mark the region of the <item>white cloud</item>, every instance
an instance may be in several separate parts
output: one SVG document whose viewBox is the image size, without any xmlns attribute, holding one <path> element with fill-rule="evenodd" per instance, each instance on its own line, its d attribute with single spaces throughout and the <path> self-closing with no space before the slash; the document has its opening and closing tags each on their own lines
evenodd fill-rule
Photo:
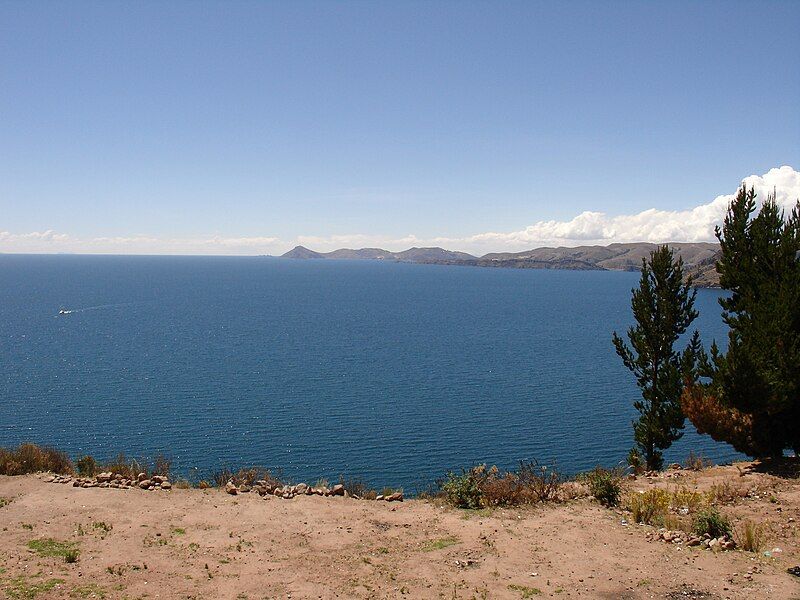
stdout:
<svg viewBox="0 0 800 600">
<path fill-rule="evenodd" d="M 506 232 L 486 232 L 464 237 L 420 238 L 412 234 L 400 238 L 361 234 L 326 236 L 299 236 L 293 240 L 282 240 L 276 237 L 235 237 L 159 238 L 148 236 L 79 238 L 49 230 L 19 234 L 0 231 L 0 252 L 56 253 L 61 252 L 140 254 L 280 254 L 298 243 L 323 252 L 338 248 L 380 247 L 390 250 L 402 250 L 412 246 L 437 246 L 480 254 L 493 251 L 516 251 L 551 245 L 569 246 L 641 241 L 658 242 L 684 242 L 715 241 L 714 228 L 722 223 L 728 205 L 735 195 L 731 192 L 688 210 L 668 211 L 651 208 L 636 214 L 610 216 L 602 212 L 586 211 L 568 221 L 540 221 L 518 231 Z M 800 197 L 800 172 L 788 166 L 772 169 L 763 175 L 753 175 L 743 179 L 746 184 L 754 187 L 761 201 L 775 189 L 778 204 L 789 212 Z"/>
</svg>

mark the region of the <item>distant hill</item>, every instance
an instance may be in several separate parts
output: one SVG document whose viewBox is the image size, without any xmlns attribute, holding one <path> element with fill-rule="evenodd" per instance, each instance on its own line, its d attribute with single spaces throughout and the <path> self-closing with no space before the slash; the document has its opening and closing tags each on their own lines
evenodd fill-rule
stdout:
<svg viewBox="0 0 800 600">
<path fill-rule="evenodd" d="M 377 248 L 341 249 L 325 253 L 315 252 L 300 245 L 285 254 L 284 258 L 299 258 L 389 260 L 416 263 L 511 268 L 589 270 L 614 270 L 635 271 L 640 269 L 641 263 L 659 244 L 643 243 L 617 243 L 606 246 L 548 247 L 513 253 L 491 253 L 478 257 L 462 252 L 450 251 L 440 248 L 413 248 L 400 252 L 393 252 Z M 718 277 L 714 266 L 719 254 L 719 245 L 714 243 L 670 243 L 673 250 L 683 258 L 686 270 L 695 276 L 697 287 L 718 287 Z"/>
<path fill-rule="evenodd" d="M 721 253 L 718 249 L 713 256 L 702 261 L 692 266 L 688 271 L 688 275 L 692 276 L 694 282 L 696 287 L 715 288 L 720 287 L 720 278 L 719 274 L 716 270 L 716 264 L 720 257 Z"/>
</svg>

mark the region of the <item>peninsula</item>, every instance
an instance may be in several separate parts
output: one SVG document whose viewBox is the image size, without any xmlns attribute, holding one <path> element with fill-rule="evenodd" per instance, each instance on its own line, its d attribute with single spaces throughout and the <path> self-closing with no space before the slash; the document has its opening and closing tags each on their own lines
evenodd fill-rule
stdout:
<svg viewBox="0 0 800 600">
<path fill-rule="evenodd" d="M 439 247 L 413 248 L 399 252 L 394 252 L 378 248 L 340 249 L 329 252 L 317 252 L 299 245 L 281 256 L 285 258 L 304 259 L 340 259 L 387 260 L 420 264 L 436 264 L 504 268 L 639 271 L 642 259 L 648 256 L 659 244 L 641 242 L 636 243 L 616 243 L 605 246 L 597 245 L 573 247 L 545 247 L 513 253 L 491 253 L 480 256 L 475 256 L 467 253 L 447 250 Z M 694 279 L 698 287 L 718 287 L 719 281 L 715 266 L 719 253 L 719 245 L 715 243 L 669 243 L 675 254 L 683 259 L 687 271 Z"/>
</svg>

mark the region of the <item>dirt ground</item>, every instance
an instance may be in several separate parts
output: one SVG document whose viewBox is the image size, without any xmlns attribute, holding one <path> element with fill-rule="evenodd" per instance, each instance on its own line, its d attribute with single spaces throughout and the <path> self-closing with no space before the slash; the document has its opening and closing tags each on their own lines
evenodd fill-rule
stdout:
<svg viewBox="0 0 800 600">
<path fill-rule="evenodd" d="M 800 578 L 787 574 L 787 568 L 800 564 L 800 480 L 775 478 L 739 465 L 626 481 L 630 490 L 682 485 L 701 490 L 719 482 L 750 493 L 721 507 L 737 523 L 746 518 L 763 524 L 767 533 L 765 547 L 773 556 L 739 550 L 718 552 L 651 540 L 653 527 L 631 524 L 629 513 L 605 508 L 586 498 L 563 503 L 511 509 L 464 511 L 421 500 L 392 503 L 337 497 L 301 496 L 290 500 L 247 494 L 231 496 L 217 489 L 156 491 L 82 488 L 46 482 L 46 476 L 0 477 L 0 516 L 0 588 L 9 598 L 446 598 L 594 598 L 617 599 L 662 598 L 800 599 Z M 65 561 L 64 549 L 79 550 L 76 562 Z M 35 541 L 51 538 L 66 545 L 49 546 Z"/>
</svg>

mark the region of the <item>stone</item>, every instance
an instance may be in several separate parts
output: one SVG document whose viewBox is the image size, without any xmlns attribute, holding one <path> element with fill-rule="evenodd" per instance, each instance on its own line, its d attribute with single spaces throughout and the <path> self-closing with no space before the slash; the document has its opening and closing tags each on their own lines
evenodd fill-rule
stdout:
<svg viewBox="0 0 800 600">
<path fill-rule="evenodd" d="M 158 475 L 154 475 L 150 478 L 153 483 L 157 483 L 159 484 L 166 480 L 166 478 L 162 476 Z"/>
<path fill-rule="evenodd" d="M 249 493 L 251 490 L 250 486 L 244 485 L 243 485 L 239 487 L 239 492 L 242 493 Z"/>
<path fill-rule="evenodd" d="M 96 478 L 98 482 L 107 482 L 111 480 L 113 476 L 114 475 L 110 472 L 103 472 L 99 474 L 98 474 Z"/>
<path fill-rule="evenodd" d="M 147 489 L 151 486 L 151 481 L 147 479 L 142 479 L 144 480 L 140 480 L 138 484 L 141 489 Z"/>
<path fill-rule="evenodd" d="M 229 495 L 234 495 L 238 494 L 238 490 L 237 486 L 232 482 L 234 481 L 230 481 L 226 484 L 225 489 L 226 493 L 231 494 Z"/>
<path fill-rule="evenodd" d="M 403 492 L 397 491 L 385 497 L 386 502 L 395 502 L 397 501 L 402 502 L 404 498 L 403 496 Z"/>
<path fill-rule="evenodd" d="M 298 494 L 306 494 L 306 492 L 309 486 L 308 485 L 304 483 L 300 483 L 295 486 L 295 492 Z"/>
<path fill-rule="evenodd" d="M 330 494 L 334 496 L 343 496 L 344 494 L 344 486 L 341 484 L 335 484 L 331 490 Z"/>
<path fill-rule="evenodd" d="M 168 490 L 170 490 L 172 486 L 172 484 L 168 481 L 163 481 L 161 485 L 161 489 Z"/>
<path fill-rule="evenodd" d="M 701 544 L 701 539 L 695 536 L 691 536 L 687 542 L 687 546 L 693 547 Z"/>
<path fill-rule="evenodd" d="M 384 500 L 384 496 L 381 494 L 380 494 L 376 496 L 375 500 L 380 501 Z"/>
<path fill-rule="evenodd" d="M 147 478 L 146 473 L 142 472 L 137 475 L 137 480 L 139 481 L 146 480 Z"/>
</svg>

